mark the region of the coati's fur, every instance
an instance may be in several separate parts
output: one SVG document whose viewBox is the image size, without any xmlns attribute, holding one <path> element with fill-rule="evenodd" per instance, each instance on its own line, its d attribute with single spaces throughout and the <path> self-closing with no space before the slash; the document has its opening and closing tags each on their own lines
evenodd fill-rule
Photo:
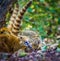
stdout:
<svg viewBox="0 0 60 61">
<path fill-rule="evenodd" d="M 26 42 L 28 38 L 29 37 L 20 35 L 20 37 L 15 35 L 7 28 L 3 28 L 1 29 L 0 30 L 0 52 L 3 52 L 14 53 L 14 52 L 19 50 L 20 49 L 26 50 L 24 49 L 28 48 L 24 45 L 25 40 Z M 28 41 L 29 41 L 29 40 L 28 39 Z"/>
<path fill-rule="evenodd" d="M 19 8 L 18 4 L 16 4 L 12 14 L 10 19 L 9 24 L 7 27 L 12 31 L 13 26 L 14 22 L 14 20 L 15 20 L 19 10 Z"/>
<path fill-rule="evenodd" d="M 25 30 L 21 32 L 22 34 L 21 35 L 23 36 L 19 36 L 23 38 L 21 39 L 27 40 L 28 38 L 28 40 L 32 46 L 33 49 L 39 49 L 40 47 L 39 46 L 40 42 L 40 38 L 38 32 L 35 32 L 31 30 Z"/>
<path fill-rule="evenodd" d="M 12 29 L 13 34 L 18 35 L 20 27 L 21 22 L 21 18 L 22 19 L 24 14 L 30 5 L 31 5 L 32 1 L 31 0 L 21 9 L 23 10 L 19 11 L 15 21 L 14 21 Z"/>
<path fill-rule="evenodd" d="M 17 36 L 13 35 L 7 28 L 2 28 L 0 31 L 0 52 L 8 52 L 12 53 L 20 49 L 20 43 L 19 45 L 20 40 Z"/>
</svg>

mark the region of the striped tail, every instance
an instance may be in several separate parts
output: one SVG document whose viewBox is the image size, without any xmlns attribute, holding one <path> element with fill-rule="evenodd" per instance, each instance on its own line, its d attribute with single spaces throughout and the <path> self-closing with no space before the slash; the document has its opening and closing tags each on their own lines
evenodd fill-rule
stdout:
<svg viewBox="0 0 60 61">
<path fill-rule="evenodd" d="M 13 26 L 14 20 L 15 20 L 19 10 L 19 7 L 17 3 L 15 7 L 15 8 L 10 19 L 9 25 L 7 26 L 11 31 Z"/>
<path fill-rule="evenodd" d="M 17 16 L 15 21 L 14 22 L 12 32 L 13 34 L 18 35 L 20 26 L 21 20 L 22 19 L 24 14 L 29 6 L 31 5 L 32 1 L 30 1 L 25 5 L 26 6 L 22 8 L 22 9 L 18 14 L 18 16 Z"/>
</svg>

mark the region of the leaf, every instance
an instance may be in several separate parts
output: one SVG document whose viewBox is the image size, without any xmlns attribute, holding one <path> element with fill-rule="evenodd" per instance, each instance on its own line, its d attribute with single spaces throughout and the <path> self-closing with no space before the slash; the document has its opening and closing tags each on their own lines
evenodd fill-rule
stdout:
<svg viewBox="0 0 60 61">
<path fill-rule="evenodd" d="M 41 0 L 39 1 L 43 3 L 45 1 L 46 0 Z"/>
<path fill-rule="evenodd" d="M 32 12 L 32 8 L 28 8 L 27 10 L 28 12 Z"/>
<path fill-rule="evenodd" d="M 58 18 L 58 24 L 60 24 L 60 18 Z"/>
</svg>

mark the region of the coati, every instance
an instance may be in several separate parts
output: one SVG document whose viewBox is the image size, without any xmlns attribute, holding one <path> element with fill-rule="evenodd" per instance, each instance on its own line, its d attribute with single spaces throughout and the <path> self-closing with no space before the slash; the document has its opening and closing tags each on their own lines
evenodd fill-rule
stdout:
<svg viewBox="0 0 60 61">
<path fill-rule="evenodd" d="M 26 47 L 24 44 L 24 43 L 27 39 L 27 37 L 25 36 L 22 37 L 22 36 L 19 37 L 15 35 L 7 28 L 4 28 L 0 29 L 0 52 L 13 53 L 16 51 L 20 50 L 18 49 L 23 49 L 23 51 Z M 21 44 L 21 42 L 22 42 L 22 43 Z"/>
<path fill-rule="evenodd" d="M 17 18 L 16 16 L 16 21 L 13 20 L 14 22 L 13 27 L 11 24 L 12 30 L 8 28 L 10 27 L 8 26 L 5 28 L 1 28 L 0 31 L 0 52 L 4 52 L 13 53 L 18 50 L 21 49 L 25 49 L 27 47 L 25 45 L 21 46 L 22 44 L 19 42 L 23 41 L 24 43 L 23 39 L 25 38 L 21 39 L 21 38 L 17 36 L 19 31 L 19 26 L 20 28 L 19 23 L 20 25 L 20 20 L 22 19 L 23 15 L 28 7 L 29 7 L 32 1 L 29 1 L 25 7 L 23 8 L 21 12 L 19 11 L 18 13 L 18 9 L 17 7 L 17 12 L 15 12 L 15 14 L 19 13 L 21 14 L 18 14 Z M 14 17 L 15 17 L 15 15 L 11 16 Z M 9 19 L 11 20 L 13 19 Z M 16 9 L 15 8 L 15 10 L 16 10 Z M 13 14 L 14 14 L 14 13 L 13 12 Z M 10 21 L 10 23 L 11 23 L 11 22 Z M 13 23 L 13 22 L 12 21 L 12 23 Z M 9 23 L 9 25 L 10 25 L 10 24 Z M 17 31 L 18 31 L 18 32 L 17 33 Z M 17 35 L 16 36 L 16 34 L 17 34 Z"/>
</svg>

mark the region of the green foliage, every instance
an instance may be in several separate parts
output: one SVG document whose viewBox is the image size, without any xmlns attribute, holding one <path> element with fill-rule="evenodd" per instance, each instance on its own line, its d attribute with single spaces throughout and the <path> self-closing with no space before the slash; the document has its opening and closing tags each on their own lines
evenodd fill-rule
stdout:
<svg viewBox="0 0 60 61">
<path fill-rule="evenodd" d="M 27 10 L 27 11 L 24 16 L 22 20 L 23 21 L 22 24 L 22 29 L 28 28 L 28 26 L 30 30 L 31 29 L 35 31 L 38 31 L 39 32 L 41 36 L 45 37 L 49 36 L 47 37 L 54 37 L 57 31 L 58 31 L 57 28 L 57 27 L 60 23 L 60 2 L 59 4 L 60 0 L 33 0 L 32 4 L 31 5 Z M 30 0 L 18 0 L 18 1 L 20 8 L 21 10 L 22 8 L 22 7 Z M 50 32 L 47 30 L 51 30 L 50 34 L 47 34 Z"/>
</svg>

